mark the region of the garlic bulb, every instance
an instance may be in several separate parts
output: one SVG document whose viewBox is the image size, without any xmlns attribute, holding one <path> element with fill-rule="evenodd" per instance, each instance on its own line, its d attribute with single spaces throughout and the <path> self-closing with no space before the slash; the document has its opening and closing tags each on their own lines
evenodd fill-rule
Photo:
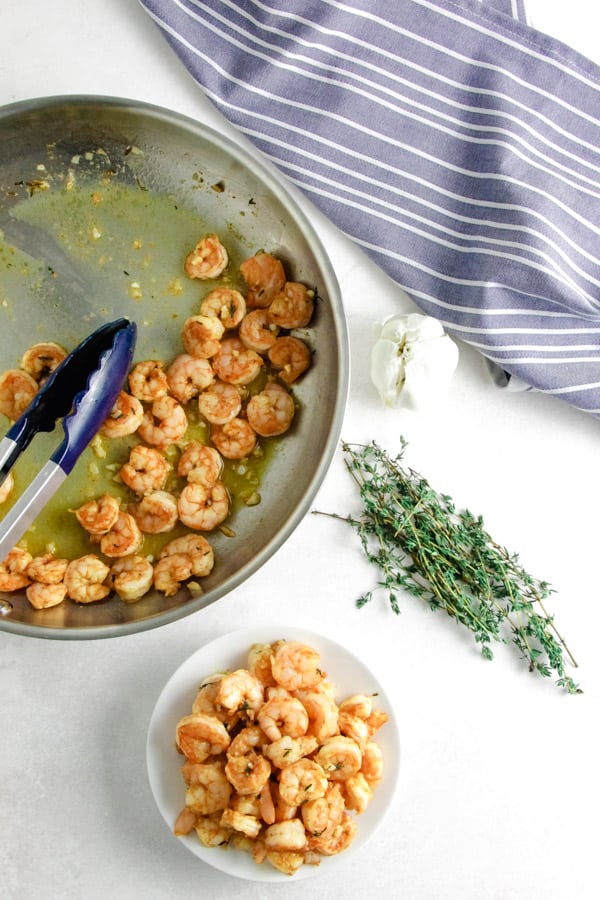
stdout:
<svg viewBox="0 0 600 900">
<path fill-rule="evenodd" d="M 414 409 L 428 405 L 445 394 L 458 362 L 458 347 L 444 331 L 439 321 L 429 316 L 413 313 L 387 319 L 382 325 L 379 337 L 372 349 L 371 360 L 371 378 L 385 405 L 392 407 L 406 406 Z"/>
</svg>

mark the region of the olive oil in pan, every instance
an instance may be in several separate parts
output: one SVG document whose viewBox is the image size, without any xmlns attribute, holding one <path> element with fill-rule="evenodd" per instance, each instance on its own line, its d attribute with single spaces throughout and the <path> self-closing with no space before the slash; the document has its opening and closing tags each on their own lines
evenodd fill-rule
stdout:
<svg viewBox="0 0 600 900">
<path fill-rule="evenodd" d="M 36 248 L 14 247 L 0 234 L 0 328 L 2 346 L 0 369 L 18 367 L 23 352 L 35 342 L 53 340 L 70 350 L 103 321 L 126 315 L 139 326 L 135 360 L 158 358 L 167 364 L 183 350 L 180 335 L 185 318 L 198 312 L 200 300 L 217 282 L 193 282 L 183 273 L 184 258 L 203 234 L 214 229 L 191 210 L 184 208 L 173 198 L 106 179 L 35 192 L 13 209 L 13 217 L 41 228 L 51 236 L 81 275 L 76 290 L 69 282 L 69 277 L 36 257 Z M 26 536 L 27 547 L 34 555 L 49 550 L 68 559 L 98 550 L 75 519 L 73 509 L 106 492 L 121 497 L 123 509 L 136 499 L 120 481 L 117 475 L 137 437 L 115 440 L 97 436 Z M 232 529 L 239 506 L 260 503 L 260 481 L 277 442 L 264 440 L 257 453 L 243 461 L 226 461 L 223 477 L 232 497 Z M 0 510 L 4 515 L 63 439 L 60 422 L 53 433 L 38 435 L 14 468 L 15 490 Z M 244 289 L 238 272 L 241 259 L 234 234 L 221 236 L 231 256 L 228 270 L 217 283 Z M 190 425 L 186 439 L 208 440 L 208 431 L 191 402 L 189 409 Z M 141 552 L 154 555 L 179 529 L 166 535 L 146 536 Z M 11 423 L 2 418 L 0 434 L 5 434 Z M 178 489 L 177 477 L 173 474 L 167 488 Z M 170 454 L 174 469 L 178 455 L 175 449 Z"/>
<path fill-rule="evenodd" d="M 188 279 L 182 270 L 185 257 L 202 235 L 213 228 L 194 212 L 178 204 L 177 199 L 108 180 L 104 183 L 88 183 L 66 189 L 38 192 L 13 208 L 13 216 L 43 229 L 50 234 L 81 275 L 77 291 L 70 290 L 69 276 L 50 268 L 42 279 L 40 264 L 30 261 L 35 277 L 24 276 L 25 288 L 37 301 L 33 306 L 39 314 L 35 322 L 28 321 L 28 334 L 13 336 L 24 349 L 30 344 L 31 328 L 48 339 L 48 329 L 66 334 L 64 338 L 72 345 L 95 327 L 99 318 L 105 320 L 125 315 L 135 320 L 138 326 L 138 358 L 158 357 L 166 360 L 178 352 L 180 328 L 187 316 L 196 313 L 201 297 L 215 285 L 210 281 L 199 284 Z M 221 235 L 232 255 L 228 271 L 219 281 L 237 287 L 240 283 L 234 242 Z M 15 310 L 16 322 L 22 324 L 24 311 Z M 6 267 L 2 266 L 0 273 L 3 282 Z M 11 287 L 18 289 L 13 273 Z M 18 305 L 18 295 L 12 302 Z"/>
</svg>

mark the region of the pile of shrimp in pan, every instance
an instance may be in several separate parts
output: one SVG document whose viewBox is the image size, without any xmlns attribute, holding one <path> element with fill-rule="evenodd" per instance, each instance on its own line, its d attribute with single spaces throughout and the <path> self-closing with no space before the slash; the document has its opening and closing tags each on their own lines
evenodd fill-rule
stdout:
<svg viewBox="0 0 600 900">
<path fill-rule="evenodd" d="M 316 649 L 300 642 L 280 640 L 271 644 L 255 644 L 250 647 L 246 668 L 210 676 L 202 681 L 190 713 L 176 724 L 176 746 L 185 759 L 181 769 L 185 786 L 185 803 L 173 827 L 177 837 L 195 833 L 205 847 L 231 847 L 250 852 L 258 865 L 266 861 L 278 870 L 291 876 L 304 864 L 318 865 L 323 857 L 339 854 L 350 846 L 357 832 L 357 815 L 365 811 L 383 774 L 382 751 L 373 736 L 389 717 L 374 705 L 372 696 L 353 694 L 338 705 Z"/>
<path fill-rule="evenodd" d="M 288 281 L 281 261 L 263 251 L 243 261 L 239 269 L 246 286 L 245 294 L 228 286 L 216 286 L 201 299 L 198 314 L 187 318 L 180 333 L 184 351 L 168 364 L 156 358 L 137 362 L 100 432 L 100 440 L 138 439 L 118 473 L 131 502 L 105 492 L 72 511 L 90 539 L 90 552 L 75 560 L 58 559 L 51 553 L 33 557 L 24 546 L 15 547 L 0 564 L 0 591 L 25 591 L 31 605 L 38 609 L 55 606 L 67 599 L 84 604 L 101 601 L 114 592 L 125 602 L 136 602 L 152 588 L 171 597 L 184 584 L 209 575 L 214 565 L 214 552 L 203 534 L 222 528 L 230 513 L 231 499 L 221 476 L 225 460 L 245 461 L 258 451 L 260 438 L 278 438 L 288 431 L 295 417 L 295 402 L 289 388 L 311 365 L 311 349 L 292 331 L 306 327 L 313 317 L 315 293 L 300 283 Z M 0 374 L 0 413 L 15 421 L 24 411 L 47 376 L 64 358 L 67 350 L 50 341 L 28 349 L 19 367 Z M 185 275 L 199 281 L 218 279 L 229 266 L 228 253 L 217 235 L 205 235 L 185 259 Z M 210 431 L 208 443 L 188 438 L 189 414 L 193 404 Z M 166 542 L 155 556 L 143 553 L 144 535 L 164 535 L 183 526 L 184 533 Z M 176 494 L 164 488 L 173 467 L 184 485 Z M 14 482 L 11 474 L 0 487 L 0 505 L 8 498 Z"/>
</svg>

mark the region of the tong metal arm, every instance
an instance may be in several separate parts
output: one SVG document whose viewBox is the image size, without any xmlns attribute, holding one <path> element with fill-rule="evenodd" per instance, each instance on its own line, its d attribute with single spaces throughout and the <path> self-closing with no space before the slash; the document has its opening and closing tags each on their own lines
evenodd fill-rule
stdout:
<svg viewBox="0 0 600 900">
<path fill-rule="evenodd" d="M 53 430 L 58 419 L 62 419 L 64 439 L 0 524 L 0 562 L 5 558 L 73 468 L 78 458 L 109 415 L 131 366 L 137 333 L 136 324 L 122 318 L 102 326 L 89 336 L 60 363 L 20 418 L 14 423 L 0 443 L 0 484 L 4 481 L 15 462 L 38 432 Z"/>
</svg>

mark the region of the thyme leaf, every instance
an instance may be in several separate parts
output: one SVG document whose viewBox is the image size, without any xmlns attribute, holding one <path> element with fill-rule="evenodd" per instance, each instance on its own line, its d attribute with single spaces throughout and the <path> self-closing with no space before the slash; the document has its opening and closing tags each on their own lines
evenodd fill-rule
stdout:
<svg viewBox="0 0 600 900">
<path fill-rule="evenodd" d="M 360 517 L 321 513 L 346 522 L 356 531 L 367 559 L 378 568 L 380 575 L 376 585 L 357 599 L 357 608 L 365 607 L 379 591 L 385 592 L 393 612 L 400 614 L 399 596 L 404 592 L 425 602 L 433 610 L 443 610 L 471 632 L 485 659 L 493 659 L 492 642 L 513 643 L 532 671 L 546 677 L 557 676 L 556 684 L 572 694 L 581 693 L 581 689 L 565 671 L 565 654 L 573 667 L 578 665 L 543 604 L 553 590 L 547 582 L 536 579 L 524 570 L 518 557 L 494 541 L 485 529 L 483 519 L 467 510 L 458 511 L 451 497 L 435 491 L 425 478 L 403 464 L 406 441 L 401 437 L 401 452 L 393 459 L 374 442 L 368 445 L 342 444 L 345 464 L 359 491 L 363 506 Z"/>
</svg>

